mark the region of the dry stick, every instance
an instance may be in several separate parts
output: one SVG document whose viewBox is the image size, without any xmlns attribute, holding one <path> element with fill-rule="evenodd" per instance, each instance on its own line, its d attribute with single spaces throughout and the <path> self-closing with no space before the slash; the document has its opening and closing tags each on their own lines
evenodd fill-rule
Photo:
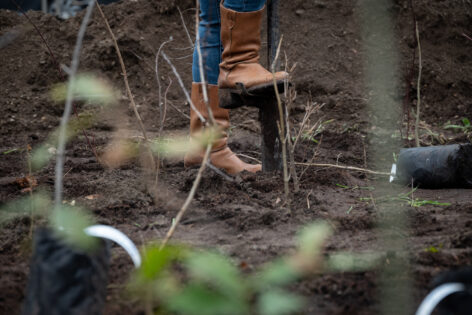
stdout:
<svg viewBox="0 0 472 315">
<path fill-rule="evenodd" d="M 318 150 L 319 149 L 323 139 L 323 137 L 321 134 L 320 140 L 318 142 L 317 147 L 316 147 L 312 157 L 310 160 L 309 164 L 313 163 L 317 156 Z M 306 172 L 308 170 L 309 166 L 306 166 L 302 171 L 300 175 L 300 179 L 299 179 L 301 182 L 301 179 Z"/>
<path fill-rule="evenodd" d="M 26 149 L 26 153 L 28 168 L 28 172 L 27 183 L 28 181 L 30 192 L 29 190 L 30 200 L 30 212 L 31 212 L 30 216 L 31 220 L 29 234 L 30 239 L 32 239 L 32 237 L 34 226 L 34 213 L 33 196 L 33 192 L 32 175 L 31 155 L 30 153 L 31 147 L 28 143 Z"/>
<path fill-rule="evenodd" d="M 146 143 L 146 147 L 148 150 L 150 160 L 152 164 L 152 171 L 154 172 L 156 169 L 156 163 L 151 149 L 148 143 L 148 139 L 145 128 L 139 113 L 129 86 L 127 74 L 123 59 L 120 51 L 118 46 L 116 38 L 109 24 L 107 19 L 102 10 L 97 0 L 95 0 L 97 4 L 98 9 L 102 17 L 108 31 L 113 41 L 114 46 L 121 66 L 122 72 L 123 77 L 126 88 L 127 93 L 130 100 L 131 106 L 137 119 L 142 133 Z"/>
<path fill-rule="evenodd" d="M 185 22 L 181 11 L 179 7 L 177 5 L 178 12 L 179 12 L 182 23 L 183 26 L 189 41 L 191 45 L 191 48 L 194 49 L 194 44 L 192 40 L 187 27 Z M 197 32 L 198 32 L 198 27 L 197 30 L 196 28 Z M 198 11 L 197 9 L 197 13 L 198 15 Z"/>
<path fill-rule="evenodd" d="M 388 172 L 383 172 L 375 171 L 363 168 L 361 168 L 350 166 L 344 166 L 336 164 L 315 163 L 310 163 L 296 162 L 297 165 L 318 167 L 335 168 L 349 170 L 362 172 L 377 175 L 384 175 L 388 176 L 392 175 Z"/>
<path fill-rule="evenodd" d="M 178 225 L 193 199 L 201 180 L 202 174 L 207 164 L 208 159 L 211 151 L 211 145 L 208 145 L 196 178 L 193 184 L 190 192 L 184 204 L 178 213 L 173 222 L 171 227 L 167 233 L 165 238 L 159 249 L 162 250 L 166 245 L 169 240 L 173 235 Z"/>
<path fill-rule="evenodd" d="M 468 39 L 472 41 L 472 38 L 464 33 L 462 33 L 463 36 Z"/>
<path fill-rule="evenodd" d="M 165 247 L 168 241 L 172 236 L 178 225 L 193 199 L 202 177 L 203 172 L 209 161 L 209 157 L 212 149 L 212 144 L 208 144 L 207 148 L 196 178 L 193 183 L 192 188 L 184 204 L 176 217 L 163 242 L 160 247 L 160 251 Z M 196 46 L 198 55 L 200 71 L 200 76 L 203 87 L 202 87 L 204 99 L 210 121 L 210 125 L 215 126 L 216 124 L 213 114 L 209 105 L 203 69 L 203 65 L 199 42 L 198 23 L 199 1 L 196 0 L 196 27 L 197 25 Z M 200 113 L 195 109 L 194 105 L 189 97 L 187 92 L 175 68 L 165 54 L 162 52 L 164 59 L 168 62 L 171 67 L 187 97 L 192 107 L 201 118 L 199 117 L 203 124 L 205 125 L 206 121 Z"/>
<path fill-rule="evenodd" d="M 161 89 L 161 85 L 159 75 L 159 56 L 162 49 L 165 45 L 173 40 L 172 36 L 170 39 L 162 43 L 159 48 L 156 54 L 155 59 L 155 71 L 156 79 L 158 86 L 158 97 L 160 116 L 161 120 L 159 130 L 158 136 L 160 137 L 163 129 L 164 120 L 163 117 L 163 106 Z"/>
<path fill-rule="evenodd" d="M 296 170 L 294 152 L 295 154 L 295 147 L 292 142 L 292 139 L 290 131 L 289 116 L 289 109 L 293 104 L 293 99 L 291 91 L 288 85 L 288 80 L 285 80 L 284 85 L 284 89 L 285 99 L 287 103 L 285 107 L 285 114 L 286 134 L 286 138 L 288 141 L 288 148 L 290 163 L 290 173 L 293 180 L 294 190 L 295 192 L 299 192 L 300 188 L 299 182 Z M 288 61 L 286 53 L 285 56 L 285 71 L 288 72 Z"/>
<path fill-rule="evenodd" d="M 277 85 L 275 74 L 275 67 L 277 60 L 279 56 L 281 45 L 284 36 L 281 36 L 274 60 L 273 60 L 271 68 L 272 68 L 273 83 L 275 91 L 279 113 L 279 120 L 277 123 L 279 130 L 279 134 L 282 145 L 283 170 L 283 174 L 285 197 L 285 201 L 289 203 L 289 192 L 288 179 L 289 181 L 287 166 L 286 138 L 284 122 L 284 113 L 280 97 L 278 90 Z"/>
<path fill-rule="evenodd" d="M 169 59 L 167 55 L 166 55 L 164 51 L 162 51 L 161 54 L 165 60 L 170 66 L 173 72 L 176 77 L 179 84 L 185 96 L 191 107 L 195 112 L 200 120 L 201 120 L 204 125 L 207 121 L 202 115 L 196 108 L 193 103 L 190 96 L 187 91 L 183 82 L 180 76 L 175 67 Z"/>
<path fill-rule="evenodd" d="M 10 0 L 26 18 L 36 31 L 45 45 L 51 58 L 56 65 L 58 71 L 59 77 L 62 81 L 66 80 L 62 71 L 62 68 L 54 54 L 51 49 L 48 43 L 45 39 L 42 33 L 34 22 L 30 18 L 26 12 L 19 6 L 15 0 Z M 87 144 L 92 151 L 97 161 L 99 161 L 99 159 L 95 146 L 91 143 L 89 138 L 84 128 L 81 127 L 84 136 L 87 142 Z M 80 118 L 78 114 L 77 109 L 74 103 L 72 103 L 74 114 L 80 123 Z"/>
<path fill-rule="evenodd" d="M 415 130 L 415 134 L 416 146 L 418 147 L 420 146 L 419 135 L 420 109 L 421 101 L 421 93 L 420 89 L 422 70 L 422 57 L 420 40 L 419 35 L 418 24 L 416 21 L 416 36 L 418 47 L 419 69 L 417 84 L 417 108 L 416 117 Z"/>
<path fill-rule="evenodd" d="M 166 117 L 167 109 L 167 95 L 173 82 L 172 79 L 169 78 L 169 84 L 167 88 L 166 89 L 164 96 L 164 105 L 163 116 L 161 124 L 159 131 L 159 138 L 163 130 Z"/>
<path fill-rule="evenodd" d="M 67 94 L 64 112 L 60 124 L 57 154 L 55 172 L 55 201 L 54 203 L 56 208 L 60 207 L 62 203 L 63 187 L 63 172 L 67 126 L 71 112 L 72 106 L 73 93 L 75 82 L 75 76 L 78 69 L 80 52 L 87 25 L 93 10 L 94 0 L 90 0 L 84 17 L 79 30 L 73 54 L 69 75 L 69 81 L 67 90 Z"/>
</svg>

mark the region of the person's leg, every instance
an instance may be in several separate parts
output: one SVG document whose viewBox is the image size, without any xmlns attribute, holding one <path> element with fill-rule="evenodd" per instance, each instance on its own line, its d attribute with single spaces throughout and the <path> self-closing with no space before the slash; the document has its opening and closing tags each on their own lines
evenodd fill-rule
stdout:
<svg viewBox="0 0 472 315">
<path fill-rule="evenodd" d="M 246 12 L 257 11 L 261 9 L 262 9 L 266 2 L 266 0 L 225 0 L 224 3 L 224 7 L 238 12 Z"/>
<path fill-rule="evenodd" d="M 200 47 L 205 80 L 207 83 L 216 85 L 217 83 L 219 71 L 219 64 L 221 60 L 220 20 L 220 0 L 200 0 L 200 20 L 198 29 L 200 41 Z M 199 83 L 201 82 L 201 76 L 197 49 L 195 47 L 193 55 L 193 60 L 192 73 L 193 81 Z M 197 41 L 194 45 L 198 45 Z"/>
<path fill-rule="evenodd" d="M 265 95 L 269 94 L 274 95 L 273 74 L 259 64 L 260 54 L 261 40 L 260 36 L 263 12 L 265 1 L 259 0 L 224 0 L 220 7 L 221 23 L 221 43 L 223 47 L 218 82 L 219 89 L 226 89 L 234 93 L 245 93 L 250 92 L 246 95 Z M 284 81 L 289 75 L 285 72 L 275 72 L 275 79 L 280 92 L 284 85 Z M 224 107 L 229 109 L 228 104 L 221 104 Z"/>
<path fill-rule="evenodd" d="M 218 88 L 219 64 L 221 60 L 220 21 L 220 0 L 200 0 L 200 6 L 201 12 L 198 32 L 199 32 L 202 62 L 205 81 L 208 83 L 207 88 L 207 94 L 209 98 L 209 105 L 212 110 L 215 120 L 221 131 L 221 137 L 213 143 L 210 161 L 214 166 L 224 170 L 230 174 L 236 174 L 243 171 L 256 172 L 261 170 L 261 164 L 254 165 L 248 164 L 239 159 L 227 146 L 227 140 L 229 124 L 229 111 L 219 107 Z M 203 100 L 203 87 L 199 62 L 198 50 L 195 47 L 193 58 L 192 75 L 193 79 L 191 96 L 192 102 L 202 116 L 208 119 L 208 112 L 207 107 Z M 190 132 L 191 136 L 198 135 L 204 127 L 195 111 L 191 109 L 190 114 Z M 186 167 L 200 165 L 203 159 L 203 151 L 200 152 L 187 154 L 184 159 L 184 163 Z"/>
</svg>

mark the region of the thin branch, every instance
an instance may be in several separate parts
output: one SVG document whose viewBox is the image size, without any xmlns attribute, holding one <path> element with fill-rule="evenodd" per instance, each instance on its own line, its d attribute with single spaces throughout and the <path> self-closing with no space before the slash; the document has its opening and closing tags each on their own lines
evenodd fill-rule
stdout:
<svg viewBox="0 0 472 315">
<path fill-rule="evenodd" d="M 159 133 L 159 137 L 162 130 L 162 127 L 164 122 L 163 117 L 164 116 L 163 111 L 163 106 L 161 89 L 161 85 L 159 75 L 159 56 L 162 49 L 165 45 L 173 40 L 173 38 L 171 37 L 166 41 L 161 44 L 156 54 L 155 59 L 155 71 L 156 79 L 158 86 L 158 95 L 159 109 L 161 121 L 160 124 Z"/>
<path fill-rule="evenodd" d="M 163 130 L 166 117 L 167 109 L 167 95 L 171 86 L 172 86 L 173 81 L 169 77 L 169 84 L 165 92 L 164 97 L 164 103 L 163 108 L 164 106 L 163 113 L 163 117 L 161 121 L 161 125 L 159 129 L 159 137 L 160 137 Z"/>
<path fill-rule="evenodd" d="M 169 59 L 167 55 L 166 55 L 164 51 L 162 51 L 161 54 L 167 63 L 168 63 L 177 79 L 180 86 L 185 96 L 191 107 L 195 112 L 200 120 L 201 120 L 204 125 L 207 121 L 202 115 L 196 108 L 193 103 L 190 96 L 187 91 L 183 82 L 180 76 L 175 67 Z"/>
<path fill-rule="evenodd" d="M 161 250 L 165 247 L 169 240 L 173 235 L 183 216 L 187 210 L 190 204 L 193 199 L 197 189 L 200 183 L 203 172 L 206 167 L 209 157 L 211 150 L 211 145 L 208 145 L 196 178 L 193 183 L 192 187 L 188 196 L 184 204 L 180 210 L 175 218 L 162 243 L 159 250 Z"/>
<path fill-rule="evenodd" d="M 212 170 L 219 175 L 224 179 L 230 182 L 234 182 L 235 181 L 234 178 L 233 178 L 222 171 L 209 162 L 208 160 L 207 163 L 208 168 Z"/>
<path fill-rule="evenodd" d="M 320 140 L 319 140 L 317 145 L 315 149 L 312 157 L 311 158 L 309 163 L 307 164 L 312 164 L 315 160 L 317 156 L 317 154 L 323 140 L 323 136 L 321 134 Z M 306 172 L 308 170 L 309 166 L 306 166 L 302 171 L 299 178 L 300 182 L 303 176 Z"/>
<path fill-rule="evenodd" d="M 283 171 L 284 188 L 285 194 L 285 198 L 286 202 L 289 202 L 289 189 L 288 182 L 289 178 L 288 174 L 287 163 L 286 138 L 284 122 L 284 112 L 277 85 L 275 74 L 275 70 L 276 64 L 278 59 L 283 38 L 283 36 L 281 36 L 274 60 L 273 60 L 271 68 L 272 68 L 273 83 L 275 91 L 277 102 L 279 114 L 279 120 L 277 124 L 278 126 L 280 139 L 282 144 Z"/>
<path fill-rule="evenodd" d="M 420 112 L 421 98 L 421 86 L 422 64 L 422 56 L 420 40 L 419 35 L 418 23 L 416 21 L 416 36 L 418 47 L 418 54 L 419 66 L 418 64 L 419 70 L 417 84 L 417 108 L 416 117 L 415 130 L 415 134 L 416 146 L 418 147 L 420 146 L 419 133 Z"/>
<path fill-rule="evenodd" d="M 180 10 L 179 6 L 177 6 L 178 12 L 179 12 L 182 23 L 183 26 L 187 36 L 192 49 L 194 49 L 194 44 L 190 35 L 187 27 L 182 14 L 181 10 Z M 197 13 L 198 15 L 198 11 L 197 9 Z M 197 27 L 197 31 L 198 33 L 198 29 Z"/>
<path fill-rule="evenodd" d="M 469 36 L 464 33 L 462 33 L 462 37 L 463 36 L 468 39 L 472 41 L 472 37 Z"/>
<path fill-rule="evenodd" d="M 297 165 L 317 167 L 335 168 L 349 170 L 362 172 L 371 174 L 380 175 L 390 176 L 392 174 L 388 172 L 383 172 L 375 171 L 363 168 L 361 168 L 350 166 L 344 166 L 336 164 L 315 163 L 310 163 L 296 162 Z"/>
<path fill-rule="evenodd" d="M 90 0 L 79 30 L 73 54 L 70 70 L 66 101 L 63 115 L 61 119 L 59 133 L 57 154 L 55 172 L 55 196 L 54 203 L 56 208 L 60 207 L 62 203 L 63 191 L 63 172 L 67 126 L 72 109 L 72 104 L 75 81 L 75 76 L 78 69 L 81 48 L 87 25 L 92 13 L 95 2 L 94 0 Z"/>
<path fill-rule="evenodd" d="M 151 149 L 148 143 L 148 139 L 145 128 L 135 103 L 134 98 L 129 85 L 128 78 L 126 70 L 122 56 L 115 36 L 109 24 L 107 19 L 102 10 L 97 0 L 95 0 L 97 4 L 98 9 L 102 17 L 108 31 L 113 41 L 114 46 L 121 66 L 122 72 L 123 77 L 126 88 L 127 93 L 130 100 L 131 106 L 137 119 L 140 128 L 144 138 L 146 141 L 146 145 L 151 163 L 152 163 L 152 171 L 154 172 L 156 169 L 156 163 Z"/>
</svg>

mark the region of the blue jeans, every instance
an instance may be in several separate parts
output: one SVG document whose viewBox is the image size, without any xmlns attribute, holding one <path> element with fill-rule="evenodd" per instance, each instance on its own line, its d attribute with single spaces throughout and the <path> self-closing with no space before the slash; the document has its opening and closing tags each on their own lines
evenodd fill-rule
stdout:
<svg viewBox="0 0 472 315">
<path fill-rule="evenodd" d="M 219 70 L 219 66 L 221 59 L 222 47 L 220 37 L 220 0 L 200 0 L 200 21 L 198 30 L 200 39 L 200 47 L 202 56 L 204 72 L 204 76 L 207 83 L 216 85 L 218 80 Z M 224 7 L 239 12 L 248 12 L 260 10 L 265 4 L 266 0 L 224 0 Z M 200 72 L 197 49 L 195 47 L 193 55 L 192 76 L 194 82 L 201 82 Z"/>
</svg>

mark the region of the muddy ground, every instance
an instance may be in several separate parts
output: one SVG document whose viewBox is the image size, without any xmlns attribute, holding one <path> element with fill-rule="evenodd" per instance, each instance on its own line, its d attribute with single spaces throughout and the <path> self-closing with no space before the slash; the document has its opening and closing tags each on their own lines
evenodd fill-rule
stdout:
<svg viewBox="0 0 472 315">
<path fill-rule="evenodd" d="M 204 248 L 216 248 L 253 268 L 293 249 L 295 232 L 309 222 L 320 219 L 329 220 L 337 229 L 326 245 L 326 253 L 342 250 L 388 252 L 379 243 L 376 225 L 378 215 L 375 203 L 360 200 L 371 196 L 371 189 L 358 188 L 386 186 L 386 177 L 374 178 L 363 173 L 329 168 L 306 167 L 299 165 L 296 170 L 303 173 L 300 192 L 292 194 L 291 215 L 279 200 L 283 197 L 283 184 L 279 174 L 243 174 L 241 183 L 230 183 L 212 171 L 206 171 L 195 199 L 173 239 Z M 295 157 L 298 162 L 309 162 L 316 151 L 315 162 L 367 167 L 371 165 L 370 150 L 381 133 L 366 108 L 368 96 L 363 86 L 363 49 L 355 0 L 310 1 L 294 0 L 281 3 L 281 31 L 284 35 L 283 48 L 291 63 L 298 63 L 292 77 L 298 95 L 291 112 L 292 128 L 297 131 L 308 101 L 326 105 L 310 118 L 310 122 L 334 120 L 314 140 L 304 140 L 297 146 Z M 3 9 L 0 13 L 1 106 L 0 125 L 0 203 L 4 204 L 27 194 L 17 180 L 28 174 L 26 148 L 39 146 L 59 123 L 63 105 L 53 103 L 49 95 L 52 85 L 60 81 L 57 67 L 37 33 L 24 16 Z M 165 160 L 160 175 L 160 189 L 150 192 L 139 160 L 134 160 L 116 169 L 107 168 L 97 162 L 82 134 L 68 144 L 64 180 L 66 201 L 85 206 L 93 212 L 100 223 L 113 225 L 129 235 L 137 244 L 162 239 L 186 196 L 196 175 L 196 170 L 185 169 L 180 159 Z M 467 142 L 467 135 L 442 128 L 448 121 L 458 125 L 463 117 L 472 118 L 472 41 L 463 34 L 472 36 L 472 5 L 467 1 L 421 1 L 414 1 L 414 12 L 419 25 L 423 59 L 422 93 L 423 101 L 422 145 Z M 134 0 L 103 6 L 117 37 L 127 67 L 130 84 L 148 133 L 155 138 L 159 129 L 159 117 L 157 85 L 154 70 L 154 57 L 158 47 L 172 35 L 174 41 L 165 48 L 189 88 L 191 81 L 191 49 L 176 7 L 181 9 L 190 33 L 194 34 L 193 1 L 166 0 L 162 1 Z M 427 292 L 431 279 L 444 270 L 472 264 L 472 193 L 467 189 L 417 190 L 414 198 L 451 203 L 449 206 L 427 205 L 409 208 L 408 244 L 413 284 L 413 301 L 417 304 Z M 139 139 L 140 132 L 126 95 L 113 45 L 96 11 L 84 39 L 80 69 L 107 79 L 122 92 L 119 104 L 111 109 L 99 109 L 93 104 L 77 104 L 78 111 L 92 110 L 99 118 L 87 132 L 99 154 L 115 136 Z M 310 303 L 303 314 L 376 314 L 378 310 L 378 271 L 320 275 L 300 282 L 293 288 L 307 297 Z M 16 314 L 21 309 L 31 252 L 29 237 L 30 220 L 26 215 L 7 223 L 0 231 L 0 314 Z M 398 111 L 413 110 L 416 100 L 417 58 L 412 11 L 407 0 L 395 0 L 391 8 L 401 63 L 400 68 L 401 96 L 398 100 Z M 40 29 L 60 64 L 69 64 L 82 14 L 65 22 L 37 12 L 28 12 L 29 17 Z M 122 288 L 133 266 L 121 249 L 113 246 L 106 314 L 135 314 L 141 311 L 140 306 L 123 297 Z M 237 152 L 260 160 L 259 129 L 256 109 L 239 109 L 231 112 L 232 124 L 230 147 Z M 160 78 L 166 88 L 170 78 L 174 81 L 168 93 L 169 106 L 163 132 L 168 136 L 183 135 L 188 132 L 188 105 L 168 67 L 161 62 Z M 53 162 L 33 175 L 42 189 L 53 191 L 54 167 Z"/>
</svg>

